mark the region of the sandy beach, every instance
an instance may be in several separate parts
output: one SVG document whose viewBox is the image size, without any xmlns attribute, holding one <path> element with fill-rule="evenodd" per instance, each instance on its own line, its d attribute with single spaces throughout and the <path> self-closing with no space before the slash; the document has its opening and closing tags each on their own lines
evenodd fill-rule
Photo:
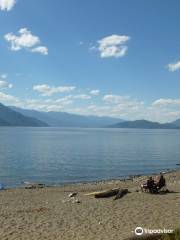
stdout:
<svg viewBox="0 0 180 240">
<path fill-rule="evenodd" d="M 143 193 L 139 191 L 139 186 L 146 177 L 145 176 L 137 177 L 125 181 L 115 180 L 92 183 L 80 184 L 76 184 L 54 187 L 47 187 L 40 189 L 27 189 L 23 188 L 11 189 L 0 191 L 0 239 L 3 240 L 45 240 L 43 239 L 53 240 L 57 239 L 62 240 L 92 240 L 96 239 L 101 240 L 113 240 L 115 239 L 122 240 L 134 235 L 133 231 L 137 227 L 141 227 L 151 229 L 163 228 L 170 229 L 174 229 L 180 226 L 180 171 L 174 171 L 176 172 L 166 173 L 165 177 L 167 181 L 167 188 L 173 193 L 159 194 L 155 194 Z M 86 193 L 113 188 L 128 188 L 130 192 L 122 198 L 114 201 L 113 197 L 101 199 L 97 199 L 92 196 L 85 196 Z M 77 196 L 70 198 L 68 194 L 72 192 L 77 192 Z"/>
</svg>

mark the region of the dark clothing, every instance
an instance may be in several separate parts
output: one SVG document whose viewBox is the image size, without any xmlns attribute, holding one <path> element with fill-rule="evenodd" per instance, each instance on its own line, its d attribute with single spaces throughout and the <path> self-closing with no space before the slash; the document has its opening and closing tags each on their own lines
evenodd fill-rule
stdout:
<svg viewBox="0 0 180 240">
<path fill-rule="evenodd" d="M 166 186 L 166 182 L 164 177 L 162 176 L 161 176 L 158 183 L 157 184 L 158 189 L 160 189 L 165 186 Z"/>
<path fill-rule="evenodd" d="M 147 182 L 147 188 L 148 188 L 150 193 L 156 193 L 157 191 L 157 187 L 153 179 L 148 179 Z"/>
</svg>

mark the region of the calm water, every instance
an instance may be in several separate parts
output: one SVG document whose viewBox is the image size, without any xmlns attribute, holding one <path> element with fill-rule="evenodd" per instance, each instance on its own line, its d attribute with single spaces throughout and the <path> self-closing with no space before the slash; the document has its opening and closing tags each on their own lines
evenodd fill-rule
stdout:
<svg viewBox="0 0 180 240">
<path fill-rule="evenodd" d="M 49 184 L 54 184 L 72 182 L 88 181 L 112 178 L 116 178 L 131 175 L 158 172 L 164 169 L 172 169 L 177 168 L 176 164 L 180 162 L 180 131 L 176 130 L 154 130 L 120 129 L 89 129 L 55 128 L 0 128 L 0 182 L 8 186 L 13 186 L 20 185 L 22 181 L 34 181 L 43 182 Z"/>
</svg>

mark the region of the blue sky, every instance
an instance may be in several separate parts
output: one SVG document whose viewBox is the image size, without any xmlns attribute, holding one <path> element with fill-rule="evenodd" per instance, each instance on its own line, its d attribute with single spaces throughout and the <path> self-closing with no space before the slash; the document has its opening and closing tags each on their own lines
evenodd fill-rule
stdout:
<svg viewBox="0 0 180 240">
<path fill-rule="evenodd" d="M 0 52 L 1 56 L 0 67 L 0 103 L 45 111 L 64 111 L 89 115 L 105 115 L 118 117 L 126 119 L 138 119 L 143 118 L 151 120 L 166 122 L 180 117 L 180 98 L 179 94 L 180 84 L 180 33 L 178 29 L 180 21 L 179 11 L 180 7 L 180 2 L 175 0 L 146 1 L 142 0 L 133 1 L 129 0 L 93 0 L 89 1 L 79 0 L 30 0 L 0 0 Z"/>
</svg>

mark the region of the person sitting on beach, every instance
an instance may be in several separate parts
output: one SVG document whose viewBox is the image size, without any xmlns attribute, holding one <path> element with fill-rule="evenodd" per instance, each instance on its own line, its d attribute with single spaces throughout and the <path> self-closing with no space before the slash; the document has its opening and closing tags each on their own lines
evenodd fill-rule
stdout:
<svg viewBox="0 0 180 240">
<path fill-rule="evenodd" d="M 149 178 L 146 183 L 147 184 L 142 184 L 141 187 L 142 191 L 146 190 L 144 191 L 149 190 L 150 193 L 156 193 L 157 191 L 157 185 L 155 183 L 154 179 L 151 177 L 149 177 Z"/>
<path fill-rule="evenodd" d="M 148 188 L 150 193 L 154 193 L 155 192 L 157 187 L 153 178 L 151 176 L 147 181 L 147 188 Z"/>
<path fill-rule="evenodd" d="M 156 183 L 158 190 L 159 190 L 164 187 L 166 186 L 166 181 L 162 173 L 160 173 L 160 176 L 158 182 Z"/>
<path fill-rule="evenodd" d="M 157 189 L 154 179 L 152 177 L 148 177 L 150 178 L 145 182 L 147 183 L 142 184 L 141 187 L 142 192 L 149 190 L 150 194 L 151 193 L 155 192 L 156 187 Z"/>
</svg>

